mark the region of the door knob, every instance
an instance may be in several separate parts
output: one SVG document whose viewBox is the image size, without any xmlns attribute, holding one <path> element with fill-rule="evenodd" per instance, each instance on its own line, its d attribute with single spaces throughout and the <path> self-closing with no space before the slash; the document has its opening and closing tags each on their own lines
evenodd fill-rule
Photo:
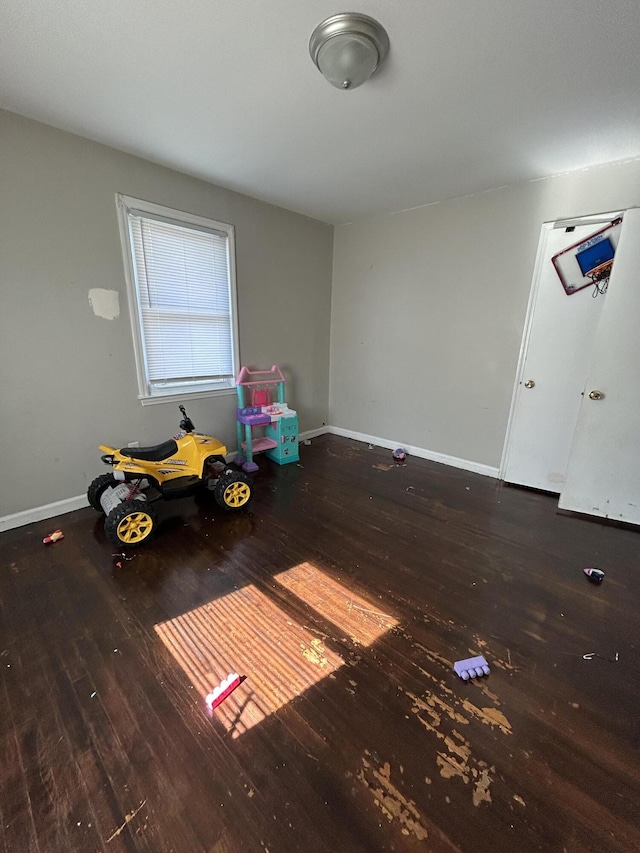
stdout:
<svg viewBox="0 0 640 853">
<path fill-rule="evenodd" d="M 588 395 L 591 400 L 598 400 L 603 399 L 604 395 L 601 391 L 597 390 L 592 390 Z"/>
<path fill-rule="evenodd" d="M 529 379 L 524 382 L 524 386 L 529 389 L 534 387 L 535 385 L 535 381 L 531 379 Z"/>
</svg>

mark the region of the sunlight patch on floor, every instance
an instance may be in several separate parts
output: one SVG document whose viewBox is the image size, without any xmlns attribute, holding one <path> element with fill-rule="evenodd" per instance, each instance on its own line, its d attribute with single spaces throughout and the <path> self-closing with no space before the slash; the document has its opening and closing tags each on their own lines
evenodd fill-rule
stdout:
<svg viewBox="0 0 640 853">
<path fill-rule="evenodd" d="M 353 642 L 368 646 L 397 624 L 397 620 L 363 598 L 351 592 L 341 584 L 309 563 L 305 562 L 275 576 L 274 579 L 326 619 L 338 627 Z"/>
<path fill-rule="evenodd" d="M 253 585 L 249 585 L 156 626 L 155 631 L 187 675 L 202 699 L 231 672 L 248 677 L 213 713 L 234 737 L 239 736 L 291 701 L 343 665 L 343 659 L 306 626 L 295 621 L 267 595 Z M 396 624 L 396 620 L 380 611 L 310 564 L 306 562 L 275 577 L 276 582 L 337 627 L 347 637 L 360 644 L 369 645 Z"/>
</svg>

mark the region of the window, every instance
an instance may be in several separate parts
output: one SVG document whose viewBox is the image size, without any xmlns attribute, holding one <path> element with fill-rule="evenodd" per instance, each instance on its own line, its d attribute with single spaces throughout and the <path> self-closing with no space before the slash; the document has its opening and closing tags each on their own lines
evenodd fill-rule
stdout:
<svg viewBox="0 0 640 853">
<path fill-rule="evenodd" d="M 233 226 L 173 210 L 118 194 L 117 199 L 128 289 L 140 399 L 144 405 L 178 395 L 183 399 L 205 392 L 211 393 L 234 388 L 238 366 L 234 234 Z"/>
</svg>

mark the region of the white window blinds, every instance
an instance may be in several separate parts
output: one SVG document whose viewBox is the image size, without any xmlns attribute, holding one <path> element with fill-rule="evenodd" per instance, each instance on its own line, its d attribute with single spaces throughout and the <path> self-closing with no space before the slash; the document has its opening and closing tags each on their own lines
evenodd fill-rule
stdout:
<svg viewBox="0 0 640 853">
<path fill-rule="evenodd" d="M 139 346 L 142 364 L 137 365 L 144 384 L 141 396 L 163 396 L 183 391 L 214 390 L 234 386 L 234 292 L 231 279 L 229 233 L 189 223 L 130 207 L 126 211 L 139 330 Z"/>
</svg>

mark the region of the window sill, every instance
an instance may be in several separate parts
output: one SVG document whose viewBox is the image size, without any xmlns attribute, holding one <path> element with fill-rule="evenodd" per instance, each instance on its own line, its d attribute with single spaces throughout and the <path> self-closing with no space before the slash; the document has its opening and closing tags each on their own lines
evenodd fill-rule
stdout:
<svg viewBox="0 0 640 853">
<path fill-rule="evenodd" d="M 142 406 L 171 403 L 193 400 L 222 396 L 236 395 L 236 387 L 214 390 L 190 391 L 181 393 L 179 392 L 164 395 L 148 396 L 139 396 L 138 398 Z"/>
</svg>

